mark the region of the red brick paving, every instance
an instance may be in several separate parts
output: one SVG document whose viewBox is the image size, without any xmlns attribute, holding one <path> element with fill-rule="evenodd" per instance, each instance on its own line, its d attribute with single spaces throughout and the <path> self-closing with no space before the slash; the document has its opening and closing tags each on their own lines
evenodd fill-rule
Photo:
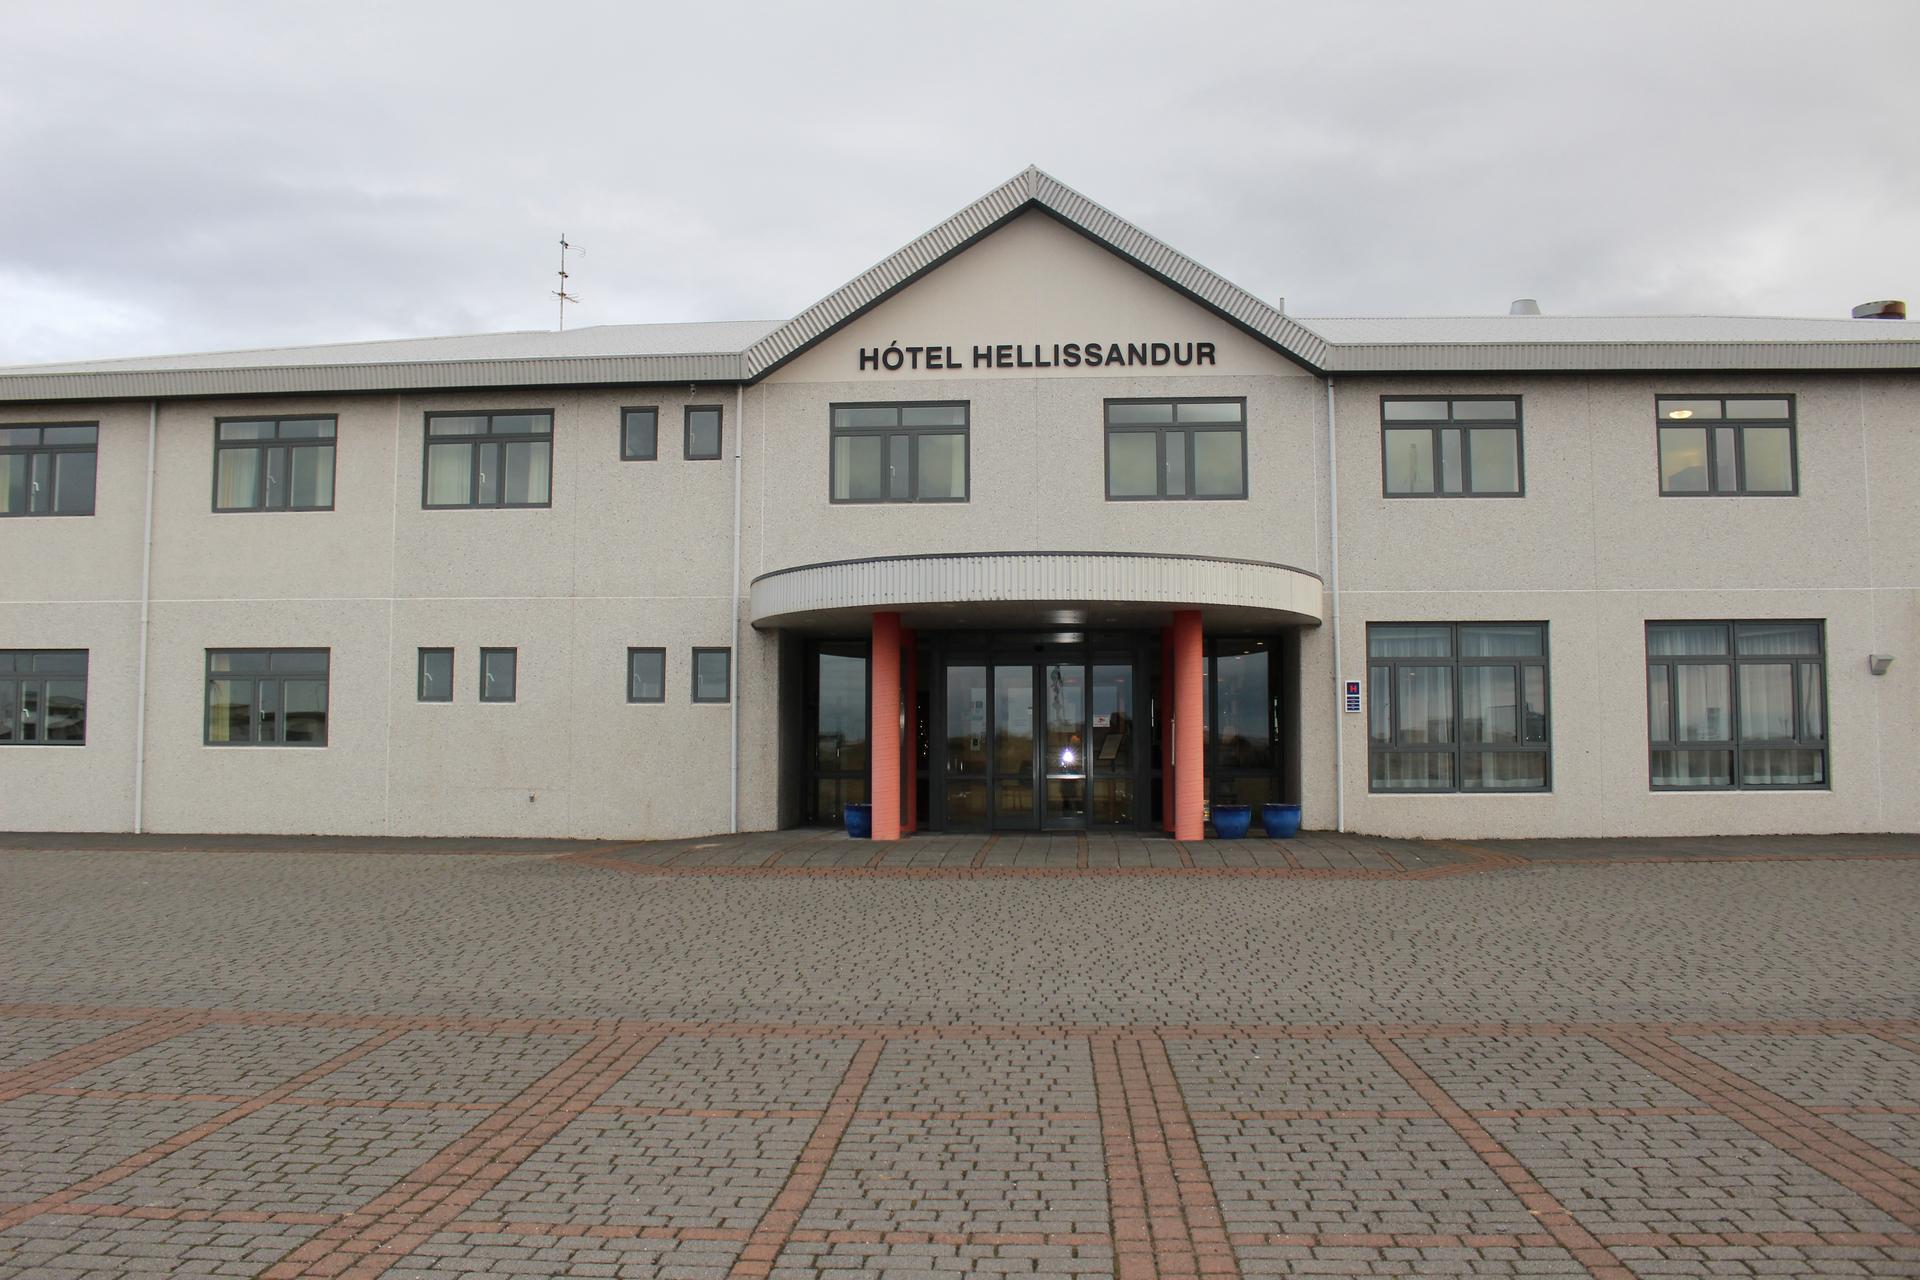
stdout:
<svg viewBox="0 0 1920 1280">
<path fill-rule="evenodd" d="M 1901 1054 L 1920 1034 L 1916 1020 L 1500 1026 L 1499 1034 L 1556 1040 L 1591 1037 L 1699 1100 L 1699 1106 L 1466 1108 L 1408 1054 L 1399 1040 L 1447 1041 L 1487 1034 L 1486 1026 L 1307 1026 L 1283 1028 L 794 1027 L 640 1023 L 599 1020 L 433 1019 L 296 1013 L 0 1006 L 0 1017 L 125 1019 L 127 1027 L 12 1074 L 12 1088 L 66 1096 L 168 1100 L 210 1096 L 235 1105 L 56 1193 L 0 1213 L 0 1231 L 47 1215 L 178 1223 L 279 1223 L 322 1228 L 262 1275 L 277 1280 L 316 1275 L 373 1280 L 441 1233 L 548 1239 L 703 1241 L 740 1244 L 732 1276 L 767 1277 L 790 1244 L 1111 1250 L 1115 1274 L 1125 1279 L 1240 1275 L 1239 1255 L 1251 1249 L 1487 1251 L 1562 1247 L 1598 1280 L 1622 1280 L 1635 1274 L 1617 1251 L 1762 1248 L 1909 1251 L 1920 1249 L 1920 1170 L 1822 1118 L 1827 1115 L 1905 1114 L 1919 1108 L 1899 1104 L 1803 1107 L 1676 1043 L 1676 1035 L 1873 1035 Z M 1902 1225 L 1902 1231 L 1625 1232 L 1587 1229 L 1481 1121 L 1488 1118 L 1722 1116 L 1826 1175 Z M 1459 1136 L 1540 1222 L 1539 1233 L 1228 1231 L 1193 1125 L 1228 1117 L 1271 1120 L 1440 1118 Z M 799 1225 L 849 1127 L 857 1120 L 1097 1118 L 1105 1156 L 1108 1232 L 803 1231 Z M 573 1120 L 589 1113 L 724 1118 L 781 1117 L 812 1122 L 815 1128 L 780 1191 L 752 1230 L 471 1218 L 467 1211 Z M 274 1213 L 81 1203 L 83 1197 L 272 1104 L 487 1110 L 485 1118 L 357 1211 L 348 1214 Z M 1191 1037 L 1357 1039 L 1371 1046 L 1427 1106 L 1374 1109 L 1191 1110 L 1165 1043 Z M 727 1037 L 818 1035 L 824 1031 L 860 1042 L 826 1107 L 746 1109 L 607 1105 L 598 1101 L 669 1035 Z M 1002 1040 L 1039 1036 L 1087 1041 L 1096 1110 L 1011 1111 L 992 1108 L 863 1108 L 860 1103 L 888 1041 Z M 413 1030 L 448 1027 L 544 1036 L 592 1036 L 562 1062 L 502 1104 L 310 1097 L 302 1091 Z M 59 1083 L 209 1023 L 356 1027 L 369 1033 L 358 1045 L 272 1088 L 247 1097 L 79 1088 Z"/>
</svg>

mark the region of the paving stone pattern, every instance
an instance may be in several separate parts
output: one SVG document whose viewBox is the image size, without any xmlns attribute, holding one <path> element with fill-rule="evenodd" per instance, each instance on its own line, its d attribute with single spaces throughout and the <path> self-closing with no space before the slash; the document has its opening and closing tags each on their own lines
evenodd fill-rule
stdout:
<svg viewBox="0 0 1920 1280">
<path fill-rule="evenodd" d="M 72 839 L 0 859 L 0 1277 L 540 1277 L 1315 1276 L 1920 1276 L 1920 868 L 1882 839 L 1708 849 L 1492 849 L 1364 840 L 1187 844 L 1159 840 L 937 837 L 875 852 L 827 832 L 624 848 L 513 841 L 464 857 L 456 845 L 320 841 L 86 850 Z"/>
</svg>

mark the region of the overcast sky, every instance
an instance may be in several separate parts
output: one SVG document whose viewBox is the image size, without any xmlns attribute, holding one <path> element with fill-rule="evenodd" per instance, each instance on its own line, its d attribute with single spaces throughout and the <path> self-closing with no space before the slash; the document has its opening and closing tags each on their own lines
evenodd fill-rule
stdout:
<svg viewBox="0 0 1920 1280">
<path fill-rule="evenodd" d="M 1537 296 L 1548 312 L 1725 312 L 1836 316 L 1868 298 L 1920 298 L 1920 4 L 1913 0 L 1667 0 L 1663 3 L 1173 3 L 655 4 L 349 3 L 0 3 L 0 363 L 552 326 L 556 237 L 579 243 L 570 324 L 788 317 L 1032 162 L 1241 285 L 1302 315 L 1503 313 L 1512 297 Z"/>
</svg>

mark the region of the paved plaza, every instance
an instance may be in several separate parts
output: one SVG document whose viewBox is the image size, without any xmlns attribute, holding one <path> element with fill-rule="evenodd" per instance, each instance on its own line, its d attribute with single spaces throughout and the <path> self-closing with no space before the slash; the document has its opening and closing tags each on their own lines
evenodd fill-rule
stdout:
<svg viewBox="0 0 1920 1280">
<path fill-rule="evenodd" d="M 792 832 L 645 844 L 11 836 L 0 853 L 0 1277 L 816 1277 L 1033 1274 L 1079 1276 L 1920 1276 L 1920 839 L 1889 837 L 1489 844 L 1326 837 L 1189 843 L 1127 837 L 915 837 L 891 846 Z"/>
</svg>

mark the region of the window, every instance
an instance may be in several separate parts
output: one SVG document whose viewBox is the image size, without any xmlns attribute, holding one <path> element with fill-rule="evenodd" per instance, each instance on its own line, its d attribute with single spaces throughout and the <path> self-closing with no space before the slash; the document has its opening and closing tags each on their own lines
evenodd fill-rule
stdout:
<svg viewBox="0 0 1920 1280">
<path fill-rule="evenodd" d="M 684 431 L 684 458 L 688 460 L 714 460 L 722 457 L 722 411 L 719 405 L 691 406 L 685 408 Z"/>
<path fill-rule="evenodd" d="M 481 648 L 480 653 L 480 687 L 479 698 L 480 702 L 513 703 L 517 697 L 517 648 Z"/>
<path fill-rule="evenodd" d="M 0 650 L 0 745 L 81 745 L 85 744 L 88 660 L 87 650 Z"/>
<path fill-rule="evenodd" d="M 1382 396 L 1384 494 L 1390 497 L 1461 497 L 1522 496 L 1523 488 L 1520 400 L 1516 397 L 1421 398 Z"/>
<path fill-rule="evenodd" d="M 327 649 L 251 650 L 208 650 L 205 740 L 208 745 L 325 746 L 327 737 L 330 653 Z"/>
<path fill-rule="evenodd" d="M 658 410 L 654 406 L 622 409 L 621 460 L 656 460 L 657 454 Z"/>
<path fill-rule="evenodd" d="M 1816 621 L 1648 623 L 1647 636 L 1650 778 L 1653 789 L 1820 788 L 1827 786 L 1827 737 L 1822 624 Z"/>
<path fill-rule="evenodd" d="M 422 702 L 451 702 L 453 698 L 454 649 L 450 648 L 423 648 L 418 649 L 418 700 Z"/>
<path fill-rule="evenodd" d="M 693 676 L 692 699 L 695 703 L 726 703 L 730 697 L 730 650 L 726 648 L 694 648 L 693 652 Z"/>
<path fill-rule="evenodd" d="M 216 419 L 213 507 L 215 511 L 299 510 L 332 510 L 334 488 L 336 419 L 329 417 Z"/>
<path fill-rule="evenodd" d="M 1243 499 L 1247 496 L 1245 400 L 1106 401 L 1106 491 L 1108 500 L 1179 499 Z"/>
<path fill-rule="evenodd" d="M 633 703 L 660 703 L 665 701 L 665 650 L 660 648 L 629 648 L 627 652 L 628 678 L 628 702 Z"/>
<path fill-rule="evenodd" d="M 91 515 L 94 511 L 98 426 L 92 422 L 36 425 L 0 425 L 0 516 Z"/>
<path fill-rule="evenodd" d="M 550 411 L 526 411 L 510 413 L 428 413 L 423 503 L 426 508 L 495 507 L 541 507 L 551 505 L 552 415 Z"/>
<path fill-rule="evenodd" d="M 1709 495 L 1761 495 L 1792 496 L 1798 492 L 1794 397 L 1788 396 L 1729 396 L 1725 397 L 1659 397 L 1656 401 L 1661 489 L 1662 496 Z"/>
<path fill-rule="evenodd" d="M 1550 785 L 1547 627 L 1540 623 L 1369 624 L 1368 628 L 1370 789 L 1377 792 L 1434 791 L 1545 791 Z"/>
<path fill-rule="evenodd" d="M 831 502 L 843 503 L 967 501 L 968 497 L 968 406 L 964 403 L 833 405 L 831 412 Z"/>
</svg>

